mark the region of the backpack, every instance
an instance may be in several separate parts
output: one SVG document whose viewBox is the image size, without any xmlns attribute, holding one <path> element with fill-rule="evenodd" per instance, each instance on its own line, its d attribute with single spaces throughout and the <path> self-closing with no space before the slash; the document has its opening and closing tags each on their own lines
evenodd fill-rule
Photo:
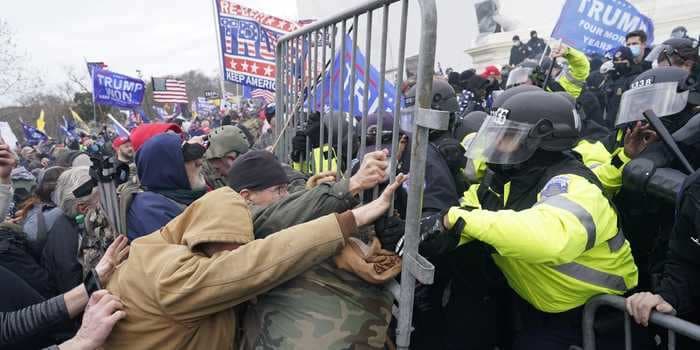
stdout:
<svg viewBox="0 0 700 350">
<path fill-rule="evenodd" d="M 131 176 L 127 182 L 123 183 L 117 187 L 117 191 L 119 210 L 119 219 L 122 224 L 124 228 L 128 228 L 127 217 L 130 206 L 133 201 L 135 194 L 143 192 L 140 182 L 136 176 Z M 126 232 L 122 232 L 122 234 L 126 234 Z"/>
</svg>

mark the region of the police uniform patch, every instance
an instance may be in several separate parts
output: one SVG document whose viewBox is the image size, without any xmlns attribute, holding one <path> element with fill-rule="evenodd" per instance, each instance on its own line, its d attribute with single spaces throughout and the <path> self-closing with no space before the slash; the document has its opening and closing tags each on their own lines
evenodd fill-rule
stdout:
<svg viewBox="0 0 700 350">
<path fill-rule="evenodd" d="M 563 175 L 559 175 L 552 178 L 546 183 L 543 189 L 540 193 L 542 199 L 547 198 L 561 194 L 568 193 L 568 184 L 569 180 L 567 176 Z"/>
</svg>

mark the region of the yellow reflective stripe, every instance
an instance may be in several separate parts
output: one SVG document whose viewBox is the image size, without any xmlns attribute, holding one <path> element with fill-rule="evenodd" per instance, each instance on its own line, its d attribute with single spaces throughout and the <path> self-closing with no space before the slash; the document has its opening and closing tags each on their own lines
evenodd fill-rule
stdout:
<svg viewBox="0 0 700 350">
<path fill-rule="evenodd" d="M 557 195 L 543 199 L 535 205 L 544 204 L 567 211 L 574 215 L 580 222 L 585 229 L 587 234 L 587 241 L 585 250 L 587 251 L 595 246 L 596 236 L 596 226 L 592 216 L 587 210 L 577 203 L 569 199 L 562 195 Z"/>
<path fill-rule="evenodd" d="M 628 290 L 623 277 L 596 270 L 578 263 L 572 262 L 552 267 L 555 270 L 561 273 L 587 283 L 614 290 L 624 292 Z"/>
</svg>

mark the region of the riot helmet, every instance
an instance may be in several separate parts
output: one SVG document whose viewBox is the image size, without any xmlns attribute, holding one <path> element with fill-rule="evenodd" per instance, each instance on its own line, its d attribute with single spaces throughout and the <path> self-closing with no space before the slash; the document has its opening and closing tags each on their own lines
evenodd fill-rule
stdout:
<svg viewBox="0 0 700 350">
<path fill-rule="evenodd" d="M 573 148 L 579 137 L 581 123 L 578 114 L 568 100 L 558 95 L 540 91 L 532 91 L 518 94 L 508 99 L 485 120 L 476 137 L 469 147 L 466 154 L 468 158 L 484 161 L 489 164 L 506 165 L 514 165 L 522 163 L 529 159 L 539 150 L 551 152 L 560 152 Z"/>
<path fill-rule="evenodd" d="M 464 116 L 459 124 L 456 128 L 455 133 L 455 137 L 457 140 L 461 140 L 467 135 L 478 132 L 486 118 L 488 117 L 488 113 L 481 111 L 472 111 Z"/>
<path fill-rule="evenodd" d="M 432 95 L 430 108 L 435 110 L 446 111 L 450 113 L 450 129 L 454 122 L 455 114 L 459 109 L 459 105 L 456 94 L 454 90 L 447 81 L 435 78 L 432 84 Z M 410 134 L 412 130 L 416 105 L 416 98 L 417 86 L 414 84 L 406 94 L 404 102 L 404 108 L 401 112 L 400 125 L 402 131 Z"/>
<path fill-rule="evenodd" d="M 511 97 L 524 92 L 535 91 L 543 91 L 541 88 L 534 85 L 520 85 L 506 90 L 495 98 L 492 104 L 492 110 L 496 110 L 502 106 L 505 101 Z"/>
<path fill-rule="evenodd" d="M 672 38 L 686 38 L 687 36 L 687 31 L 686 27 L 682 26 L 677 26 L 679 27 L 676 27 L 672 30 L 671 35 Z"/>
<path fill-rule="evenodd" d="M 657 67 L 641 74 L 634 79 L 626 92 L 622 95 L 615 125 L 619 126 L 644 119 L 642 112 L 652 109 L 658 117 L 662 118 L 674 115 L 684 110 L 688 103 L 690 89 L 694 88 L 694 82 L 689 77 L 689 72 L 681 68 L 675 67 Z"/>
<path fill-rule="evenodd" d="M 645 59 L 647 62 L 656 62 L 661 66 L 667 66 L 684 67 L 688 70 L 691 70 L 697 63 L 700 59 L 699 56 L 698 41 L 690 38 L 673 38 L 665 41 L 661 44 L 655 46 Z"/>
</svg>

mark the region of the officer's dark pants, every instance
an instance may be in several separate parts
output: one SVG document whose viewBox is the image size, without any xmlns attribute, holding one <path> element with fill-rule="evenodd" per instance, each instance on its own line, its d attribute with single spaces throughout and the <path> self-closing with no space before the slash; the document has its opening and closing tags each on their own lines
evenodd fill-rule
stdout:
<svg viewBox="0 0 700 350">
<path fill-rule="evenodd" d="M 447 349 L 484 349 L 493 350 L 494 346 L 504 349 L 568 350 L 570 345 L 582 345 L 582 328 L 581 323 L 583 306 L 563 313 L 547 313 L 537 310 L 513 292 L 509 287 L 503 275 L 491 258 L 493 249 L 487 245 L 479 242 L 473 242 L 459 247 L 453 254 L 451 264 L 453 276 L 450 291 L 450 297 L 445 309 L 447 334 L 446 339 Z M 606 343 L 599 342 L 599 349 L 611 348 Z M 624 333 L 616 333 L 622 341 Z"/>
</svg>

